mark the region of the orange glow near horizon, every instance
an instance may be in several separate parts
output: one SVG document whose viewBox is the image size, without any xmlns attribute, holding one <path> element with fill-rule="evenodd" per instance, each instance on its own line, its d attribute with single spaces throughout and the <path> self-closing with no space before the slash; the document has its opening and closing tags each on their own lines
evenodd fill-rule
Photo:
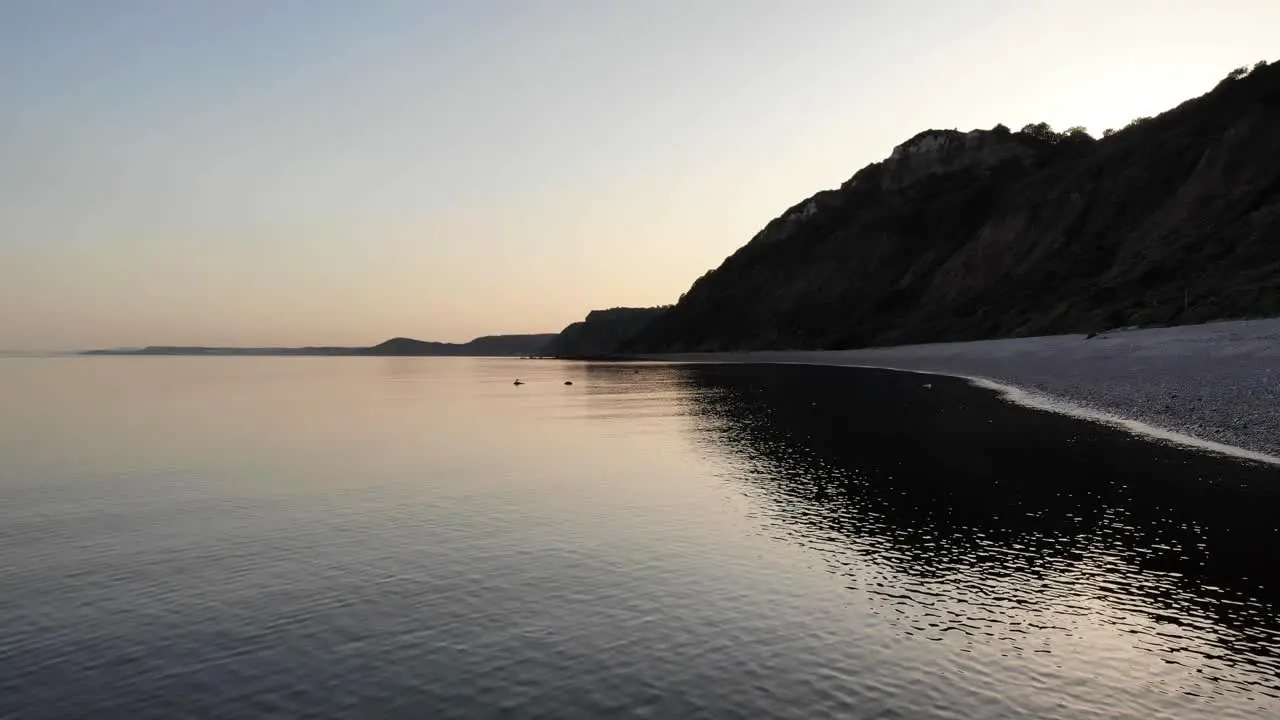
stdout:
<svg viewBox="0 0 1280 720">
<path fill-rule="evenodd" d="M 322 9 L 299 5 L 186 7 L 138 0 L 107 5 L 18 3 L 0 7 L 0 89 L 8 100 L 0 129 L 0 348 L 75 348 L 170 344 L 241 345 L 371 344 L 393 336 L 460 342 L 484 334 L 556 331 L 595 308 L 669 303 L 787 207 L 888 155 L 893 146 L 925 128 L 971 129 L 1045 121 L 1060 129 L 1081 123 L 1097 134 L 1206 92 L 1232 68 L 1273 54 L 1280 7 L 1274 0 L 1055 2 L 741 2 L 628 2 L 367 4 Z"/>
</svg>

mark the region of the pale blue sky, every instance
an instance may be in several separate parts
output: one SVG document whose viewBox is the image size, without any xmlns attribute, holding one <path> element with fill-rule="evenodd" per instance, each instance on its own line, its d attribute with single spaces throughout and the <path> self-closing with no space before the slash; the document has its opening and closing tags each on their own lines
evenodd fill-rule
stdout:
<svg viewBox="0 0 1280 720">
<path fill-rule="evenodd" d="M 872 1 L 844 0 L 543 0 L 420 2 L 333 0 L 0 0 L 0 347 L 49 349 L 148 344 L 365 344 L 396 335 L 451 341 L 496 332 L 554 331 L 593 308 L 670 302 L 785 208 L 820 189 L 834 186 L 923 128 L 1084 124 L 1096 133 L 1203 93 L 1235 66 L 1277 56 L 1280 6 L 1276 0 Z"/>
</svg>

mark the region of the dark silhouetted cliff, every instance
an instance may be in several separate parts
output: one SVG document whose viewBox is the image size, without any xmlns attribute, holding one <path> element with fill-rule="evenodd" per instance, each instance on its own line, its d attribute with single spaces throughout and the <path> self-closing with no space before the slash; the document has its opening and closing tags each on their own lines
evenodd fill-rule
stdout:
<svg viewBox="0 0 1280 720">
<path fill-rule="evenodd" d="M 624 344 L 629 351 L 677 351 L 770 348 L 830 348 L 1085 331 L 1117 326 L 1199 322 L 1218 318 L 1280 314 L 1280 65 L 1234 73 L 1207 94 L 1095 141 L 1080 129 L 1058 135 L 1044 125 L 970 132 L 926 131 L 897 147 L 888 159 L 862 169 L 838 189 L 820 192 L 789 209 L 715 269 L 696 281 L 679 302 Z"/>
<path fill-rule="evenodd" d="M 520 356 L 539 355 L 544 353 L 548 343 L 557 336 L 554 332 L 540 334 L 480 336 L 470 341 L 463 346 L 472 354 L 479 356 Z"/>
<path fill-rule="evenodd" d="M 462 344 L 423 341 L 406 338 L 394 338 L 371 348 L 363 349 L 359 354 L 376 355 L 464 356 L 519 356 L 538 355 L 543 353 L 549 341 L 557 336 L 554 334 L 538 334 L 534 335 L 510 335 L 482 336 Z"/>
<path fill-rule="evenodd" d="M 589 357 L 607 355 L 617 352 L 655 319 L 661 316 L 668 308 L 618 308 L 591 311 L 584 321 L 573 323 L 567 327 L 548 344 L 546 354 L 558 357 Z"/>
</svg>

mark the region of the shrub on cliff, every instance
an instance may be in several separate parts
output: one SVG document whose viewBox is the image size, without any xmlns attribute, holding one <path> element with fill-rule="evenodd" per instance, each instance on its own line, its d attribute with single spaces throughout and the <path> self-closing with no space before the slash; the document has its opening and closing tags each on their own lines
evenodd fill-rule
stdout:
<svg viewBox="0 0 1280 720">
<path fill-rule="evenodd" d="M 1062 136 L 1055 132 L 1049 124 L 1045 122 L 1026 124 L 1019 132 L 1024 135 L 1049 143 L 1055 144 L 1061 141 Z"/>
</svg>

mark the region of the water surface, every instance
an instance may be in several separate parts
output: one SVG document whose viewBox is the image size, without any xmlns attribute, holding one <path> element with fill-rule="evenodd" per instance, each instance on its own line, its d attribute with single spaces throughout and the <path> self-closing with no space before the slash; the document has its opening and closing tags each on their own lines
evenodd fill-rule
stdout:
<svg viewBox="0 0 1280 720">
<path fill-rule="evenodd" d="M 844 368 L 582 364 L 508 360 L 369 358 L 65 358 L 0 360 L 0 716 L 629 717 L 1177 718 L 1270 716 L 1280 712 L 1279 484 L 1274 469 L 1165 447 L 1073 419 L 1022 409 L 954 380 Z"/>
</svg>

